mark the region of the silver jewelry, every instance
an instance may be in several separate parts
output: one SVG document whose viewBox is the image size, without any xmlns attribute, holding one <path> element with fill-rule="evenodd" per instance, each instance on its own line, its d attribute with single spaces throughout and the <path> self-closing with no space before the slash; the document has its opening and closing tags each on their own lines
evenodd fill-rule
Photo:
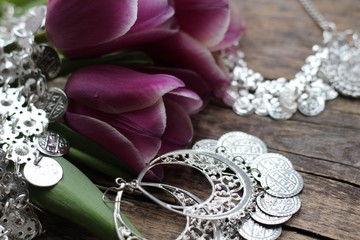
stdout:
<svg viewBox="0 0 360 240">
<path fill-rule="evenodd" d="M 211 220 L 200 219 L 188 217 L 186 217 L 187 221 L 186 226 L 183 232 L 175 239 L 201 239 L 218 240 L 222 240 L 218 230 L 215 222 Z M 121 215 L 121 201 L 123 193 L 128 187 L 133 188 L 132 183 L 128 184 L 129 183 L 120 182 L 118 181 L 119 187 L 116 189 L 118 190 L 115 201 L 114 219 L 117 233 L 119 239 L 124 240 L 140 240 L 145 239 L 136 233 L 131 230 L 126 224 Z M 164 184 L 152 183 L 143 183 L 143 186 L 149 186 L 157 188 L 164 190 L 174 198 L 179 204 L 178 206 L 183 206 L 185 207 L 189 205 L 200 204 L 202 201 L 194 195 L 185 190 Z"/>
<path fill-rule="evenodd" d="M 293 168 L 290 160 L 280 154 L 268 153 L 266 145 L 257 137 L 241 132 L 232 132 L 222 135 L 219 140 L 209 139 L 200 140 L 193 145 L 193 150 L 183 150 L 171 152 L 155 159 L 148 164 L 134 181 L 128 183 L 117 180 L 118 192 L 115 207 L 114 217 L 119 239 L 142 239 L 130 230 L 125 224 L 120 215 L 120 203 L 123 192 L 139 192 L 161 206 L 169 210 L 186 216 L 188 222 L 207 222 L 204 226 L 209 227 L 214 231 L 209 239 L 250 239 L 254 240 L 267 239 L 275 239 L 282 233 L 279 225 L 290 219 L 292 215 L 300 209 L 301 203 L 297 194 L 301 191 L 303 184 L 301 176 Z M 207 199 L 201 199 L 194 194 L 174 186 L 160 183 L 144 182 L 144 176 L 155 167 L 172 164 L 186 166 L 197 169 L 210 183 L 213 191 Z M 180 204 L 175 204 L 164 202 L 145 189 L 150 186 L 158 188 L 175 197 Z M 188 226 L 183 232 L 189 232 Z M 205 228 L 203 232 L 208 232 L 209 229 Z"/>
<path fill-rule="evenodd" d="M 360 73 L 360 43 L 359 34 L 352 30 L 347 30 L 343 32 L 337 31 L 335 24 L 327 21 L 319 12 L 315 7 L 310 0 L 298 0 L 307 12 L 323 31 L 323 41 L 322 45 L 313 45 L 313 54 L 307 57 L 304 64 L 299 72 L 295 74 L 294 78 L 288 81 L 284 78 L 280 78 L 273 80 L 267 80 L 259 73 L 254 71 L 248 67 L 244 59 L 244 54 L 235 46 L 222 52 L 224 62 L 230 73 L 232 78 L 230 87 L 226 90 L 223 100 L 226 104 L 232 107 L 235 113 L 242 116 L 246 116 L 254 113 L 260 115 L 269 116 L 274 119 L 279 120 L 285 120 L 290 118 L 297 110 L 306 116 L 315 116 L 321 113 L 325 108 L 326 101 L 334 99 L 340 94 L 351 97 L 360 97 L 360 83 L 359 79 Z"/>
<path fill-rule="evenodd" d="M 163 155 L 151 161 L 138 176 L 134 187 L 159 205 L 169 210 L 186 216 L 211 220 L 222 219 L 236 214 L 240 211 L 246 209 L 249 205 L 254 197 L 254 191 L 251 180 L 244 170 L 232 162 L 221 156 L 214 153 L 204 152 L 193 150 L 179 150 Z M 158 199 L 144 188 L 142 183 L 145 175 L 153 168 L 160 165 L 171 165 L 181 165 L 191 167 L 200 171 L 206 178 L 212 186 L 212 192 L 207 199 L 199 203 L 189 206 L 179 206 L 166 203 Z"/>
<path fill-rule="evenodd" d="M 34 33 L 44 25 L 46 10 L 45 6 L 31 8 L 22 16 L 14 16 L 14 7 L 7 4 L 2 13 L 0 32 L 0 199 L 2 207 L 0 209 L 0 238 L 17 240 L 24 239 L 32 239 L 41 233 L 41 224 L 29 202 L 28 182 L 41 188 L 55 185 L 61 180 L 63 173 L 61 165 L 54 159 L 40 155 L 43 153 L 49 156 L 61 156 L 67 152 L 68 144 L 66 140 L 56 133 L 46 131 L 49 123 L 60 119 L 66 110 L 67 104 L 66 95 L 59 89 L 47 89 L 46 80 L 50 77 L 54 77 L 58 72 L 60 65 L 59 57 L 54 49 L 46 45 L 35 45 L 34 40 Z M 9 53 L 4 52 L 4 47 L 16 42 L 17 49 Z M 14 164 L 14 171 L 10 171 L 8 167 L 9 161 Z M 24 163 L 23 173 L 20 172 L 20 167 Z"/>
</svg>

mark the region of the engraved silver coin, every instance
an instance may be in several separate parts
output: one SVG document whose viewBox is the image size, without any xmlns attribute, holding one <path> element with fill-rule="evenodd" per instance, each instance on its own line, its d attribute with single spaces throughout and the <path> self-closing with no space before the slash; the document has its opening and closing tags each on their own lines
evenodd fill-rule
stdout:
<svg viewBox="0 0 360 240">
<path fill-rule="evenodd" d="M 293 168 L 292 164 L 289 159 L 282 155 L 275 153 L 266 153 L 255 158 L 251 165 L 252 171 L 253 176 L 258 180 L 260 181 L 261 179 L 269 170 L 274 169 L 291 169 Z"/>
<path fill-rule="evenodd" d="M 36 165 L 33 161 L 26 164 L 23 171 L 24 175 L 24 176 L 27 180 L 27 181 L 36 186 L 41 187 L 48 187 L 56 185 L 62 178 L 63 176 L 63 170 L 60 164 L 54 159 L 47 157 L 43 157 Z"/>
<path fill-rule="evenodd" d="M 320 70 L 328 81 L 332 83 L 332 85 L 337 91 L 343 95 L 347 96 L 356 97 L 360 97 L 360 85 L 359 78 L 360 74 L 359 63 L 360 51 L 359 44 L 360 42 L 357 34 L 350 31 L 347 32 L 339 33 L 329 43 L 328 47 L 329 51 L 329 55 L 323 61 L 322 66 Z M 353 41 L 348 41 L 347 39 L 351 39 Z"/>
<path fill-rule="evenodd" d="M 273 216 L 268 214 L 264 212 L 257 206 L 255 207 L 255 211 L 251 212 L 250 216 L 257 222 L 262 224 L 269 225 L 278 225 L 284 223 L 289 220 L 292 216 L 293 215 L 283 216 Z"/>
<path fill-rule="evenodd" d="M 265 193 L 263 196 L 258 196 L 256 200 L 258 207 L 264 212 L 270 215 L 275 216 L 279 216 L 279 217 L 292 215 L 296 213 L 300 208 L 301 207 L 301 203 L 300 198 L 296 196 L 289 198 L 277 198 Z"/>
<path fill-rule="evenodd" d="M 281 197 L 281 198 L 294 196 L 301 192 L 304 185 L 303 180 L 300 174 L 296 171 L 292 169 L 273 169 L 265 174 L 261 179 L 261 183 L 262 187 L 266 188 L 266 192 L 276 197 Z"/>
<path fill-rule="evenodd" d="M 264 226 L 255 222 L 255 221 L 250 218 L 249 218 L 242 224 L 238 230 L 240 235 L 244 238 L 248 240 L 274 240 L 278 238 L 281 235 L 282 229 L 281 227 L 272 227 Z"/>
<path fill-rule="evenodd" d="M 303 115 L 308 116 L 315 116 L 319 114 L 324 111 L 325 107 L 325 100 L 323 97 L 315 95 L 310 95 L 309 97 L 303 100 L 302 99 L 298 105 L 298 109 Z"/>
<path fill-rule="evenodd" d="M 239 156 L 243 158 L 249 166 L 255 158 L 262 154 L 267 153 L 267 148 L 263 141 L 256 137 L 242 132 L 234 132 L 230 132 L 223 135 L 219 138 L 218 143 L 218 147 L 224 147 L 225 153 L 227 153 L 231 159 Z"/>
<path fill-rule="evenodd" d="M 217 149 L 217 140 L 213 139 L 203 139 L 194 143 L 192 149 L 197 150 L 207 151 L 215 153 Z"/>
<path fill-rule="evenodd" d="M 67 109 L 68 104 L 68 100 L 66 95 L 61 89 L 57 88 L 51 88 L 43 95 L 41 99 L 36 105 L 37 107 L 42 109 L 46 112 L 47 118 L 48 118 L 50 122 L 55 122 L 61 119 L 62 117 L 65 113 Z"/>
<path fill-rule="evenodd" d="M 66 138 L 55 132 L 51 131 L 48 131 L 43 133 L 43 134 L 36 138 L 36 142 L 37 148 L 39 151 L 46 155 L 55 157 L 56 156 L 61 156 L 65 155 L 68 151 L 70 146 Z"/>
<path fill-rule="evenodd" d="M 32 56 L 33 59 L 36 65 L 47 78 L 53 78 L 59 73 L 61 65 L 61 61 L 59 56 L 56 50 L 52 47 L 45 44 L 40 44 L 37 49 Z"/>
</svg>

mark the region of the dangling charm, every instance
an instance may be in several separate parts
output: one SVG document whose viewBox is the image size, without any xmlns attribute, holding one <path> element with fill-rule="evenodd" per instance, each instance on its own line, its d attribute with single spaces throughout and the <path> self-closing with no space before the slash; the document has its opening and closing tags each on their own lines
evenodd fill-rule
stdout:
<svg viewBox="0 0 360 240">
<path fill-rule="evenodd" d="M 329 81 L 336 90 L 343 95 L 357 98 L 360 97 L 360 41 L 358 33 L 351 30 L 348 30 L 344 32 L 324 32 L 324 38 L 325 48 L 318 48 L 318 52 L 322 53 L 324 56 L 319 72 L 323 76 L 325 80 Z"/>
</svg>

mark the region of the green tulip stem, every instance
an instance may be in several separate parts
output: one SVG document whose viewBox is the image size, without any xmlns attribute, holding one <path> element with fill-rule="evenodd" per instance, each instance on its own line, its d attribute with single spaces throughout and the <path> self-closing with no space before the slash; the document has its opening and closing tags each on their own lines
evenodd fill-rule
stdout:
<svg viewBox="0 0 360 240">
<path fill-rule="evenodd" d="M 131 180 L 133 177 L 133 175 L 119 167 L 96 158 L 93 156 L 78 149 L 71 147 L 70 148 L 68 153 L 65 158 L 75 163 L 79 163 L 89 167 L 102 173 L 111 177 L 115 178 L 120 177 L 127 180 Z"/>
<path fill-rule="evenodd" d="M 105 55 L 101 57 L 90 58 L 78 59 L 72 59 L 63 57 L 62 62 L 61 70 L 58 76 L 66 76 L 71 73 L 83 67 L 96 64 L 106 64 L 123 65 L 121 66 L 128 65 L 153 65 L 153 61 L 145 54 L 142 52 L 118 52 L 114 54 Z"/>
</svg>

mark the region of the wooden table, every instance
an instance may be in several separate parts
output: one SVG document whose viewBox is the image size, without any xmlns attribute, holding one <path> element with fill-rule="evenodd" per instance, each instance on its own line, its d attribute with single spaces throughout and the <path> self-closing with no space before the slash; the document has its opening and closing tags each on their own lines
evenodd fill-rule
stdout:
<svg viewBox="0 0 360 240">
<path fill-rule="evenodd" d="M 260 137 L 267 145 L 270 152 L 280 153 L 291 159 L 295 169 L 299 171 L 304 179 L 305 186 L 301 194 L 302 207 L 299 213 L 284 225 L 281 239 L 360 239 L 360 100 L 340 97 L 327 103 L 326 111 L 315 117 L 306 117 L 298 113 L 286 121 L 276 121 L 269 118 L 255 115 L 248 117 L 238 117 L 228 108 L 214 100 L 204 111 L 193 117 L 194 131 L 194 141 L 205 138 L 217 138 L 228 131 L 242 131 Z M 321 42 L 322 38 L 321 32 L 296 0 L 243 0 L 243 12 L 247 27 L 246 35 L 241 42 L 241 49 L 246 53 L 249 66 L 271 79 L 281 77 L 292 78 L 304 61 L 305 57 L 310 54 L 312 45 Z M 148 202 L 142 202 L 140 208 L 127 204 L 126 213 L 139 229 L 147 233 L 150 239 L 172 239 L 182 230 L 185 222 L 184 218 L 163 211 L 160 207 Z M 328 20 L 335 22 L 341 31 L 349 28 L 360 30 L 360 0 L 314 0 L 315 4 Z M 56 218 L 56 220 L 49 220 L 46 234 L 39 239 L 95 239 L 79 228 Z"/>
</svg>

